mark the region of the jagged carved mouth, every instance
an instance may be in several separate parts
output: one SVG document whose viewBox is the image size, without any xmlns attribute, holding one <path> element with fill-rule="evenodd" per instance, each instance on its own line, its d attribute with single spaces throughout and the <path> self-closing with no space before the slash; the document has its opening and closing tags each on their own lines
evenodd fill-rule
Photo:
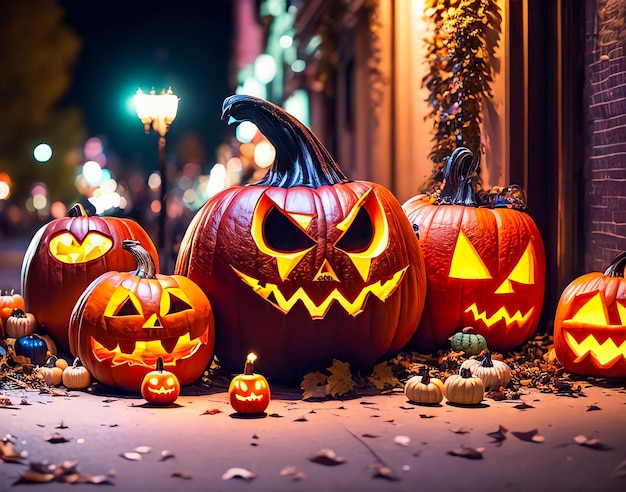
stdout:
<svg viewBox="0 0 626 492">
<path fill-rule="evenodd" d="M 237 400 L 245 402 L 250 401 L 259 401 L 263 399 L 263 394 L 261 394 L 257 395 L 253 392 L 248 395 L 249 396 L 243 396 L 238 394 L 234 394 Z"/>
<path fill-rule="evenodd" d="M 363 311 L 370 294 L 374 295 L 383 302 L 393 294 L 406 273 L 408 266 L 398 271 L 389 279 L 385 281 L 380 281 L 364 286 L 354 300 L 350 301 L 335 287 L 326 298 L 317 305 L 301 286 L 289 297 L 285 297 L 277 284 L 269 283 L 262 284 L 259 280 L 245 274 L 231 266 L 238 277 L 264 299 L 271 303 L 277 309 L 286 314 L 300 301 L 310 313 L 312 319 L 319 319 L 324 317 L 334 302 L 339 303 L 351 316 L 356 316 Z"/>
<path fill-rule="evenodd" d="M 161 387 L 157 389 L 155 389 L 148 387 L 148 391 L 153 394 L 158 395 L 167 395 L 173 393 L 175 390 L 175 388 L 169 388 Z"/>
<path fill-rule="evenodd" d="M 534 307 L 532 307 L 523 315 L 519 309 L 512 314 L 510 314 L 506 307 L 502 306 L 495 312 L 492 315 L 488 316 L 486 311 L 479 312 L 476 302 L 474 303 L 464 311 L 467 313 L 471 313 L 473 317 L 474 321 L 481 321 L 488 328 L 490 328 L 500 321 L 504 321 L 505 325 L 508 327 L 516 323 L 520 328 L 524 326 L 531 317 L 534 311 Z"/>
<path fill-rule="evenodd" d="M 621 359 L 626 360 L 626 327 L 617 327 L 610 329 L 595 327 L 582 328 L 579 323 L 576 323 L 579 328 L 575 329 L 567 328 L 568 320 L 563 322 L 564 338 L 569 348 L 573 351 L 576 356 L 575 362 L 579 362 L 589 355 L 599 364 L 603 366 L 612 366 Z M 593 334 L 589 333 L 593 330 Z"/>
<path fill-rule="evenodd" d="M 164 366 L 175 366 L 177 361 L 191 357 L 204 345 L 208 343 L 209 331 L 208 327 L 199 337 L 192 339 L 189 333 L 179 337 L 160 340 L 130 340 L 120 341 L 114 340 L 112 345 L 107 342 L 100 342 L 91 336 L 91 346 L 92 352 L 99 363 L 108 360 L 113 367 L 125 364 L 131 366 L 138 365 L 153 368 L 156 364 L 158 358 L 162 357 Z"/>
</svg>

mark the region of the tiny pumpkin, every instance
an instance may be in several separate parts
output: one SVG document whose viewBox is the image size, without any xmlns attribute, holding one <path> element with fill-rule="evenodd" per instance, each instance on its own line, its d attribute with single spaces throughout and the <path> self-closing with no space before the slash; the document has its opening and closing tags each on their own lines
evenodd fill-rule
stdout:
<svg viewBox="0 0 626 492">
<path fill-rule="evenodd" d="M 476 355 L 488 348 L 486 340 L 484 336 L 474 332 L 473 327 L 466 327 L 462 330 L 457 332 L 449 338 L 451 344 L 451 348 L 456 351 L 463 351 L 468 356 Z"/>
<path fill-rule="evenodd" d="M 23 297 L 19 294 L 16 294 L 14 290 L 9 291 L 0 291 L 0 319 L 4 322 L 11 314 L 14 308 L 25 309 L 25 305 Z"/>
<path fill-rule="evenodd" d="M 13 308 L 11 314 L 7 319 L 5 323 L 5 332 L 7 337 L 18 338 L 33 334 L 37 327 L 37 321 L 32 313 L 26 313 L 22 308 Z"/>
<path fill-rule="evenodd" d="M 37 373 L 49 386 L 56 386 L 61 384 L 63 376 L 63 371 L 60 367 L 56 366 L 57 356 L 51 356 L 46 362 L 45 366 L 40 368 Z"/>
<path fill-rule="evenodd" d="M 19 357 L 24 357 L 27 362 L 36 365 L 42 365 L 45 363 L 48 353 L 48 347 L 42 337 L 35 334 L 15 339 L 14 346 L 14 354 Z"/>
<path fill-rule="evenodd" d="M 440 379 L 430 377 L 429 371 L 427 366 L 422 366 L 421 374 L 411 377 L 405 384 L 404 391 L 405 395 L 411 403 L 428 404 L 439 404 L 443 399 L 444 384 Z"/>
<path fill-rule="evenodd" d="M 174 403 L 180 394 L 180 384 L 175 374 L 164 369 L 163 363 L 163 359 L 159 357 L 156 364 L 156 369 L 146 374 L 141 385 L 141 393 L 143 398 L 149 403 L 155 405 L 170 405 Z"/>
<path fill-rule="evenodd" d="M 483 382 L 484 386 L 487 391 L 493 390 L 497 390 L 501 387 L 507 387 L 511 379 L 511 369 L 505 362 L 498 360 L 493 360 L 489 351 L 487 350 L 484 356 L 480 359 L 473 358 L 465 361 L 461 364 L 461 368 L 466 368 L 470 370 L 472 374 L 480 378 Z"/>
<path fill-rule="evenodd" d="M 268 405 L 271 397 L 270 387 L 265 377 L 254 372 L 254 362 L 256 359 L 256 354 L 250 353 L 247 357 L 244 369 L 244 373 L 236 376 L 231 381 L 228 392 L 230 404 L 237 413 L 255 414 L 264 412 Z"/>
<path fill-rule="evenodd" d="M 78 357 L 76 357 L 72 365 L 65 368 L 62 375 L 62 384 L 68 389 L 84 389 L 90 386 L 91 382 L 91 375 L 87 369 L 84 366 L 80 365 L 80 361 Z"/>
<path fill-rule="evenodd" d="M 444 383 L 444 394 L 449 402 L 461 405 L 475 405 L 481 402 L 484 396 L 485 389 L 482 380 L 478 377 L 473 375 L 469 369 L 461 367 L 459 374 L 455 374 L 448 377 Z"/>
</svg>

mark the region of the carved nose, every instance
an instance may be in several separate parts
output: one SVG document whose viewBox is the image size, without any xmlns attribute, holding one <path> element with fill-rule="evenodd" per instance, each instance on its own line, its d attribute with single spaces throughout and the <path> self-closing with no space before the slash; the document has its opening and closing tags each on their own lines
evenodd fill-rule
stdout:
<svg viewBox="0 0 626 492">
<path fill-rule="evenodd" d="M 326 258 L 323 263 L 314 278 L 314 281 L 340 281 L 330 265 Z"/>
</svg>

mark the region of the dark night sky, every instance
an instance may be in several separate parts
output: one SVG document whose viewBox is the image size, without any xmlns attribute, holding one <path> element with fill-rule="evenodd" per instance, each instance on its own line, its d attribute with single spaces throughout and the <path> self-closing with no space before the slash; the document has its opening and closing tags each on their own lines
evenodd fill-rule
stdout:
<svg viewBox="0 0 626 492">
<path fill-rule="evenodd" d="M 105 136 L 109 148 L 125 162 L 146 164 L 146 151 L 156 151 L 156 135 L 146 136 L 136 114 L 130 112 L 126 105 L 139 86 L 146 92 L 153 86 L 159 91 L 170 86 L 180 98 L 178 115 L 168 134 L 168 148 L 175 145 L 178 138 L 190 131 L 196 131 L 206 148 L 208 164 L 213 163 L 215 149 L 227 131 L 226 124 L 220 121 L 221 103 L 234 89 L 229 82 L 229 68 L 232 45 L 232 9 L 230 0 L 194 1 L 190 0 L 106 1 L 60 0 L 66 12 L 65 21 L 82 40 L 82 48 L 74 74 L 74 81 L 64 101 L 80 107 L 90 136 Z"/>
</svg>

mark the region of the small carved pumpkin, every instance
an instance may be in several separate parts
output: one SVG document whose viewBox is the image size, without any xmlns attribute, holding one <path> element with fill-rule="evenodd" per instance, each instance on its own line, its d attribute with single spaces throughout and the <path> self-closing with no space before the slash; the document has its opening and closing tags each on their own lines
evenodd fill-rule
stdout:
<svg viewBox="0 0 626 492">
<path fill-rule="evenodd" d="M 33 334 L 37 327 L 37 321 L 32 313 L 27 313 L 23 310 L 19 308 L 14 308 L 11 314 L 7 319 L 5 323 L 5 332 L 7 337 L 18 338 Z"/>
<path fill-rule="evenodd" d="M 271 394 L 269 385 L 265 377 L 254 372 L 254 362 L 256 359 L 256 355 L 251 353 L 247 357 L 243 373 L 234 377 L 230 383 L 228 392 L 230 404 L 237 413 L 252 414 L 260 413 L 264 412 L 270 402 Z"/>
<path fill-rule="evenodd" d="M 443 393 L 444 387 L 443 383 L 439 378 L 431 378 L 427 366 L 423 366 L 420 374 L 412 377 L 405 382 L 404 393 L 410 402 L 422 404 L 439 404 L 443 399 Z"/>
<path fill-rule="evenodd" d="M 486 351 L 485 355 L 480 359 L 473 358 L 465 361 L 461 364 L 461 368 L 466 368 L 470 370 L 473 375 L 479 377 L 483 382 L 486 391 L 497 390 L 501 387 L 506 387 L 510 383 L 511 377 L 511 372 L 510 368 L 505 362 L 498 360 L 493 360 L 489 351 Z"/>
<path fill-rule="evenodd" d="M 174 373 L 182 385 L 190 384 L 200 377 L 213 356 L 214 340 L 214 323 L 211 305 L 202 290 L 191 280 L 179 275 L 164 275 L 156 273 L 156 266 L 149 252 L 136 241 L 125 240 L 123 246 L 136 259 L 137 269 L 133 272 L 123 272 L 111 271 L 103 274 L 91 283 L 78 300 L 72 313 L 69 330 L 71 353 L 79 358 L 95 379 L 106 385 L 137 393 L 145 375 L 153 369 L 159 357 L 163 359 L 164 367 Z"/>
<path fill-rule="evenodd" d="M 80 365 L 80 361 L 78 357 L 76 357 L 73 362 L 72 366 L 68 366 L 63 370 L 62 379 L 63 385 L 68 389 L 84 389 L 90 386 L 91 382 L 91 375 L 87 369 L 84 366 Z"/>
<path fill-rule="evenodd" d="M 154 258 L 157 258 L 157 251 L 147 232 L 135 221 L 125 218 L 88 216 L 82 205 L 76 204 L 68 210 L 67 217 L 55 219 L 40 228 L 31 240 L 23 259 L 21 275 L 22 291 L 27 311 L 33 313 L 38 322 L 52 337 L 61 351 L 67 351 L 69 347 L 68 336 L 68 326 L 71 313 L 75 303 L 86 287 L 98 276 L 108 271 L 125 271 L 134 268 L 133 258 L 121 248 L 124 239 L 139 240 Z"/>
<path fill-rule="evenodd" d="M 468 149 L 461 147 L 456 149 L 444 166 L 445 186 L 437 200 L 433 201 L 427 195 L 419 195 L 404 202 L 403 208 L 409 219 L 418 228 L 425 257 L 428 285 L 425 309 L 412 343 L 419 350 L 429 350 L 444 347 L 448 339 L 460 326 L 471 326 L 479 334 L 484 336 L 490 348 L 501 351 L 512 349 L 522 344 L 535 334 L 540 318 L 544 300 L 546 268 L 544 246 L 539 230 L 530 216 L 525 211 L 525 193 L 517 187 L 512 186 L 492 200 L 479 200 L 474 184 L 478 161 Z"/>
<path fill-rule="evenodd" d="M 616 256 L 605 271 L 588 273 L 574 280 L 564 289 L 557 306 L 554 324 L 554 346 L 557 359 L 566 370 L 578 374 L 599 377 L 626 378 L 626 280 L 625 275 L 626 251 Z"/>
<path fill-rule="evenodd" d="M 481 402 L 484 397 L 485 388 L 481 379 L 477 376 L 473 376 L 470 370 L 462 367 L 459 374 L 455 374 L 448 377 L 444 383 L 444 394 L 449 402 L 462 405 L 475 405 Z"/>
<path fill-rule="evenodd" d="M 457 332 L 452 336 L 449 339 L 452 349 L 456 351 L 463 351 L 468 356 L 476 355 L 488 348 L 486 340 L 482 335 L 475 333 L 472 327 L 466 327 L 461 331 Z"/>
<path fill-rule="evenodd" d="M 147 373 L 144 378 L 141 385 L 141 392 L 142 396 L 148 403 L 156 405 L 170 405 L 174 403 L 180 394 L 180 384 L 175 374 L 169 371 L 164 370 L 163 364 L 163 360 L 160 356 L 157 361 L 155 370 Z"/>
<path fill-rule="evenodd" d="M 190 278 L 199 284 L 214 305 L 217 326 L 216 354 L 224 368 L 232 371 L 251 349 L 263 354 L 263 373 L 275 380 L 294 383 L 306 373 L 328 365 L 335 358 L 348 362 L 355 369 L 368 367 L 385 355 L 402 349 L 415 332 L 422 312 L 425 295 L 425 272 L 419 241 L 395 197 L 380 184 L 349 180 L 324 146 L 306 127 L 278 106 L 250 96 L 236 95 L 224 100 L 222 118 L 237 121 L 252 121 L 276 148 L 276 159 L 265 177 L 254 185 L 232 187 L 212 197 L 198 212 L 188 227 L 180 248 L 175 271 Z"/>
</svg>

